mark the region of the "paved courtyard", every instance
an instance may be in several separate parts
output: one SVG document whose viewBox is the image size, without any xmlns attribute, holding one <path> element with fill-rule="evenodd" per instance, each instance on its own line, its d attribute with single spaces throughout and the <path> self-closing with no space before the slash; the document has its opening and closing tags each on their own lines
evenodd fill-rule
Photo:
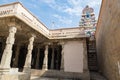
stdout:
<svg viewBox="0 0 120 80">
<path fill-rule="evenodd" d="M 98 73 L 96 72 L 92 72 L 91 71 L 90 76 L 91 79 L 89 80 L 107 80 L 107 79 Z M 54 78 L 41 78 L 37 76 L 33 76 L 32 75 L 31 80 L 81 80 L 79 79 L 66 79 Z"/>
</svg>

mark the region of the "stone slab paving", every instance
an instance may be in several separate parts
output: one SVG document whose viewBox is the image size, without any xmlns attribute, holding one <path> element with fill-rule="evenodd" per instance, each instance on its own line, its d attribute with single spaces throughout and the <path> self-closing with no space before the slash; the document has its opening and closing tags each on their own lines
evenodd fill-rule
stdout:
<svg viewBox="0 0 120 80">
<path fill-rule="evenodd" d="M 89 80 L 107 80 L 107 79 L 98 73 L 96 72 L 90 72 L 90 77 L 91 79 Z"/>
<path fill-rule="evenodd" d="M 107 79 L 98 73 L 96 72 L 90 72 L 90 77 L 91 79 L 89 80 L 107 80 Z M 78 80 L 76 79 L 64 79 L 52 78 L 42 78 L 44 77 L 41 78 L 37 76 L 33 76 L 32 75 L 31 80 Z"/>
<path fill-rule="evenodd" d="M 52 78 L 42 78 L 35 76 L 34 76 L 30 79 L 33 80 L 79 80 L 77 79 L 64 79 Z"/>
<path fill-rule="evenodd" d="M 32 80 L 57 80 L 59 79 L 51 78 L 45 78 L 35 77 L 35 76 L 30 79 Z"/>
</svg>

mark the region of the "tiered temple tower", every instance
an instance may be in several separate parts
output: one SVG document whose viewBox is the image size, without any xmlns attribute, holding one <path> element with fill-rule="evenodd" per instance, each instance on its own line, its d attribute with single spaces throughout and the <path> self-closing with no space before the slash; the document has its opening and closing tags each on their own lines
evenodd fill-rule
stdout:
<svg viewBox="0 0 120 80">
<path fill-rule="evenodd" d="M 79 26 L 84 28 L 85 30 L 86 35 L 90 36 L 94 35 L 96 27 L 96 22 L 95 18 L 94 9 L 90 7 L 88 5 L 83 9 L 81 17 L 81 22 L 80 20 Z"/>
<path fill-rule="evenodd" d="M 88 35 L 87 42 L 87 51 L 88 55 L 87 53 L 88 57 L 88 67 L 90 71 L 97 71 L 98 67 L 97 69 L 97 59 L 95 41 L 95 35 L 96 25 L 97 21 L 95 19 L 94 9 L 90 7 L 87 5 L 83 10 L 82 12 L 81 19 L 79 26 L 84 28 L 84 30 L 87 37 Z"/>
</svg>

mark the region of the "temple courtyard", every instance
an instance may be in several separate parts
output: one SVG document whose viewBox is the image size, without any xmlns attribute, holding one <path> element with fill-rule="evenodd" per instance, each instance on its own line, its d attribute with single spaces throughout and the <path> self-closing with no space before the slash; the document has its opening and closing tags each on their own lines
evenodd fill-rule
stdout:
<svg viewBox="0 0 120 80">
<path fill-rule="evenodd" d="M 120 8 L 120 1 L 118 0 L 102 0 L 102 4 L 101 6 L 98 20 L 96 20 L 94 12 L 94 9 L 88 5 L 87 5 L 83 8 L 80 21 L 79 26 L 72 28 L 49 29 L 34 15 L 27 9 L 26 9 L 22 3 L 18 2 L 0 5 L 0 63 L 0 80 L 120 80 L 120 48 L 119 50 L 120 44 Z"/>
</svg>

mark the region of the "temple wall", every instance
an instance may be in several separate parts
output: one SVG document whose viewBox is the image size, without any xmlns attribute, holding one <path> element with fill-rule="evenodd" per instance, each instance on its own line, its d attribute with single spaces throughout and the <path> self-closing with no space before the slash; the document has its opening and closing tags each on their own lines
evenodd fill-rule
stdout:
<svg viewBox="0 0 120 80">
<path fill-rule="evenodd" d="M 118 0 L 103 0 L 100 14 L 97 27 L 96 36 L 97 51 L 99 66 L 99 70 L 104 76 L 108 78 L 108 80 L 120 80 L 120 1 Z"/>
<path fill-rule="evenodd" d="M 64 70 L 67 72 L 81 72 L 82 74 L 83 70 L 83 51 L 84 53 L 83 49 L 84 51 L 83 46 L 83 42 L 79 41 L 68 41 L 64 46 Z"/>
</svg>

